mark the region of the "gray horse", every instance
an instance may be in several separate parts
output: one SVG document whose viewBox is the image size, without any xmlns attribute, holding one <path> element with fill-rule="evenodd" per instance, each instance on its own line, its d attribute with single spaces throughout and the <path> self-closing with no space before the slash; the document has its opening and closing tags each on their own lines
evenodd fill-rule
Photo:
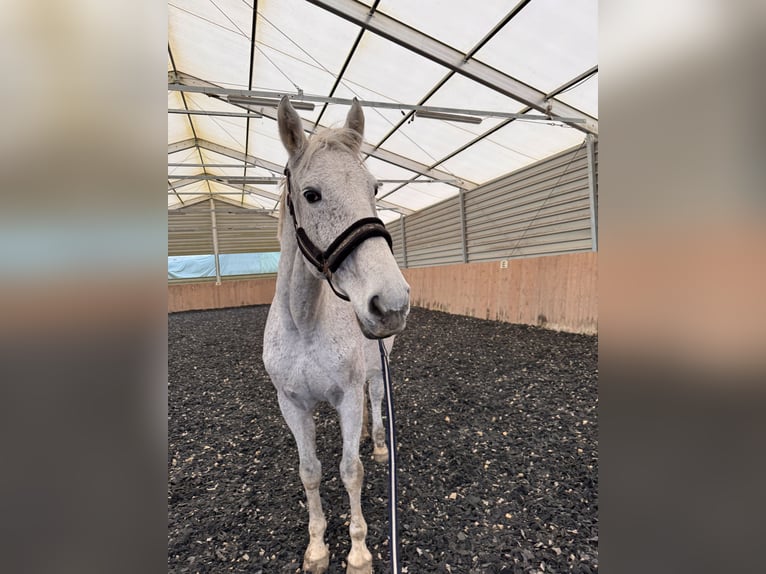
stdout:
<svg viewBox="0 0 766 574">
<path fill-rule="evenodd" d="M 286 187 L 282 194 L 279 230 L 281 249 L 276 291 L 265 328 L 263 361 L 277 391 L 281 411 L 296 440 L 300 462 L 300 476 L 306 492 L 309 515 L 309 543 L 304 555 L 303 570 L 316 574 L 327 572 L 330 552 L 324 540 L 326 524 L 320 497 L 321 464 L 316 455 L 313 410 L 318 401 L 328 401 L 339 413 L 343 443 L 340 475 L 349 495 L 351 548 L 347 558 L 347 574 L 372 574 L 372 558 L 365 542 L 367 527 L 361 507 L 363 468 L 358 451 L 362 429 L 365 381 L 369 379 L 376 461 L 386 461 L 385 432 L 380 421 L 381 379 L 377 339 L 390 337 L 404 329 L 409 311 L 409 289 L 389 248 L 390 237 L 380 221 L 374 218 L 376 182 L 361 161 L 360 153 L 364 129 L 364 116 L 358 101 L 353 103 L 343 128 L 327 130 L 306 139 L 302 121 L 285 97 L 278 109 L 279 135 L 289 155 Z M 293 229 L 283 230 L 287 218 L 292 218 Z"/>
</svg>

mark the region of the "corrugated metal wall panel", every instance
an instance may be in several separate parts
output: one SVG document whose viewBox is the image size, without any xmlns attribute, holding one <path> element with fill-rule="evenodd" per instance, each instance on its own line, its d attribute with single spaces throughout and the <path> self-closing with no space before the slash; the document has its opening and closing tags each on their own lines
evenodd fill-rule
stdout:
<svg viewBox="0 0 766 574">
<path fill-rule="evenodd" d="M 590 250 L 591 243 L 587 150 L 584 144 L 518 171 L 465 194 L 468 261 L 479 261 L 567 253 Z"/>
<path fill-rule="evenodd" d="M 469 262 L 587 251 L 592 250 L 587 149 L 583 144 L 464 193 L 466 244 L 466 255 Z M 394 253 L 397 263 L 402 267 L 423 267 L 463 262 L 462 228 L 459 197 L 453 197 L 422 211 L 389 223 L 387 227 L 392 236 Z M 276 237 L 277 219 L 264 214 L 215 201 L 220 253 L 279 251 L 279 245 Z M 212 232 L 209 201 L 168 212 L 168 255 L 205 254 L 213 252 Z M 598 141 L 594 145 L 596 193 L 598 177 Z"/>
<path fill-rule="evenodd" d="M 407 217 L 405 225 L 406 239 L 407 266 L 412 267 L 458 263 L 463 262 L 463 254 L 461 241 L 460 210 L 458 197 L 453 197 L 423 211 Z"/>
<path fill-rule="evenodd" d="M 402 239 L 402 218 L 386 224 L 386 227 L 392 237 L 393 247 L 393 252 L 398 265 L 401 267 L 405 267 L 404 249 Z"/>
<path fill-rule="evenodd" d="M 491 182 L 464 194 L 466 246 L 466 258 L 470 262 L 587 251 L 592 250 L 587 145 L 582 144 Z M 388 225 L 393 236 L 397 261 L 403 267 L 422 267 L 463 262 L 460 200 L 456 196 L 404 219 L 405 245 L 401 244 L 401 221 Z M 597 173 L 598 146 L 596 141 L 594 152 Z"/>
<path fill-rule="evenodd" d="M 266 214 L 215 201 L 216 220 L 219 248 L 219 253 L 271 252 L 280 250 L 276 235 L 277 231 L 277 219 Z M 210 254 L 214 253 L 210 204 L 208 201 L 168 212 L 168 255 L 189 255 Z"/>
</svg>

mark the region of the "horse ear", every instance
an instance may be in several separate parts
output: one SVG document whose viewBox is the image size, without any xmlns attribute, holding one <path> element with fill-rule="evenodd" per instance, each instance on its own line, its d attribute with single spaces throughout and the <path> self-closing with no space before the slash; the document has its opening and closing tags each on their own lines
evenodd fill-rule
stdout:
<svg viewBox="0 0 766 574">
<path fill-rule="evenodd" d="M 363 140 L 365 120 L 361 105 L 359 103 L 357 98 L 354 98 L 351 108 L 347 116 L 345 127 L 353 130 L 358 133 L 361 139 Z"/>
<path fill-rule="evenodd" d="M 302 150 L 307 140 L 304 133 L 302 120 L 290 103 L 288 96 L 283 96 L 278 107 L 278 124 L 281 141 L 291 157 Z"/>
</svg>

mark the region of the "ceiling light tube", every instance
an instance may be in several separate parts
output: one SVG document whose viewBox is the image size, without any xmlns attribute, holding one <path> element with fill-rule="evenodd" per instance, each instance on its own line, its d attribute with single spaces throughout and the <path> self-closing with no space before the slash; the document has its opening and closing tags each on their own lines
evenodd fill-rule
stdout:
<svg viewBox="0 0 766 574">
<path fill-rule="evenodd" d="M 417 110 L 414 114 L 418 117 L 433 119 L 437 119 L 465 123 L 478 124 L 482 122 L 482 118 L 474 116 L 463 115 L 440 112 L 437 112 L 425 110 Z"/>
<path fill-rule="evenodd" d="M 280 100 L 267 98 L 240 96 L 232 95 L 227 98 L 230 103 L 234 103 L 242 105 L 248 105 L 274 107 L 274 108 L 278 107 Z M 294 109 L 301 110 L 308 110 L 310 111 L 315 109 L 315 105 L 312 103 L 296 101 L 290 101 L 291 104 Z"/>
</svg>

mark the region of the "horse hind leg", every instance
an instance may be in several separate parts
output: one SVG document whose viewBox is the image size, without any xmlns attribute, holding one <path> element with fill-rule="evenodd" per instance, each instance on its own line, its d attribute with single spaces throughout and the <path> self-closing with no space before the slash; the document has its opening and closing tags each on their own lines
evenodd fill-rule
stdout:
<svg viewBox="0 0 766 574">
<path fill-rule="evenodd" d="M 321 464 L 316 455 L 315 436 L 315 425 L 311 410 L 299 406 L 281 393 L 278 393 L 279 403 L 283 416 L 294 436 L 298 449 L 300 463 L 299 472 L 306 494 L 309 516 L 309 544 L 305 552 L 303 567 L 304 571 L 313 574 L 323 574 L 329 569 L 329 549 L 323 540 L 327 524 L 325 518 L 319 493 L 319 486 L 321 479 Z"/>
<path fill-rule="evenodd" d="M 340 468 L 341 477 L 348 493 L 350 505 L 350 520 L 349 531 L 351 539 L 351 548 L 347 558 L 347 567 L 346 574 L 372 574 L 372 557 L 366 545 L 367 525 L 362 513 L 361 502 L 361 492 L 364 472 L 362 463 L 359 456 L 359 446 L 362 422 L 362 409 L 364 401 L 363 387 L 359 387 L 359 393 L 347 393 L 338 409 L 340 417 L 343 440 L 343 452 Z"/>
<path fill-rule="evenodd" d="M 382 422 L 382 403 L 384 396 L 384 383 L 382 373 L 377 373 L 369 379 L 369 393 L 370 407 L 372 411 L 372 423 L 373 457 L 375 462 L 383 464 L 387 463 L 389 454 L 386 442 L 386 431 Z"/>
</svg>

